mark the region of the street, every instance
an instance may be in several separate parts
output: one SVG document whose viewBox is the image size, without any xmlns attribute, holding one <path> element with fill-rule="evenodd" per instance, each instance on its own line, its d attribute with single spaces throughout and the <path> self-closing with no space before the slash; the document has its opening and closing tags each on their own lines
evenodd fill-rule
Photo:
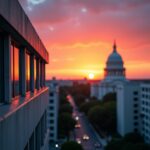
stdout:
<svg viewBox="0 0 150 150">
<path fill-rule="evenodd" d="M 75 128 L 74 134 L 73 135 L 73 139 L 77 141 L 81 141 L 81 145 L 83 146 L 84 150 L 103 150 L 102 146 L 102 142 L 103 143 L 105 142 L 98 136 L 96 132 L 91 125 L 84 114 L 79 112 L 78 109 L 75 104 L 73 99 L 70 95 L 66 97 L 68 98 L 68 99 L 73 108 L 73 114 L 74 118 L 79 121 L 77 121 L 81 126 L 82 127 Z M 83 139 L 83 136 L 86 135 L 89 137 L 89 140 L 87 140 Z M 95 147 L 96 143 L 98 145 L 100 144 L 101 145 L 99 149 L 97 146 L 97 148 Z"/>
</svg>

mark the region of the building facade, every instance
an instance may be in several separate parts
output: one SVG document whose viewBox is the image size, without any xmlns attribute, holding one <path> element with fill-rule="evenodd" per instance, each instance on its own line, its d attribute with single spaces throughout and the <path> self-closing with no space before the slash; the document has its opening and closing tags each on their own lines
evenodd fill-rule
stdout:
<svg viewBox="0 0 150 150">
<path fill-rule="evenodd" d="M 0 0 L 0 84 L 0 146 L 0 150 L 44 150 L 48 149 L 47 135 L 48 135 L 46 123 L 46 113 L 48 102 L 48 89 L 45 85 L 45 66 L 48 62 L 48 53 L 28 18 L 17 0 L 9 1 L 11 0 Z"/>
<path fill-rule="evenodd" d="M 141 99 L 140 103 L 141 107 L 140 112 L 141 110 L 141 134 L 142 134 L 144 138 L 147 143 L 150 143 L 150 82 L 149 84 L 147 83 L 148 84 L 144 83 L 146 84 L 141 84 L 140 88 L 141 92 Z"/>
<path fill-rule="evenodd" d="M 140 126 L 140 90 L 140 84 L 138 83 L 133 83 L 129 81 L 127 82 L 121 83 L 117 85 L 117 130 L 119 134 L 123 136 L 128 133 L 133 132 L 139 132 L 141 127 Z"/>
<path fill-rule="evenodd" d="M 49 129 L 50 133 L 49 131 L 49 142 L 52 143 L 57 142 L 58 128 L 58 116 L 59 100 L 59 88 L 58 81 L 54 78 L 51 80 L 46 82 L 46 84 L 49 88 L 49 104 L 47 110 L 47 125 Z"/>
<path fill-rule="evenodd" d="M 150 83 L 146 83 L 138 82 L 140 83 L 131 82 L 128 82 L 124 83 L 118 84 L 117 89 L 117 130 L 119 134 L 123 136 L 128 133 L 132 132 L 136 132 L 140 133 L 143 137 L 146 143 L 150 143 Z"/>
</svg>

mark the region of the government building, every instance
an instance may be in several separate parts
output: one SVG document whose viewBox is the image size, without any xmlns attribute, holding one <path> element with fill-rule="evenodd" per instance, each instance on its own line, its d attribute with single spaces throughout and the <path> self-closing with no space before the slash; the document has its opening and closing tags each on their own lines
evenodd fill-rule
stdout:
<svg viewBox="0 0 150 150">
<path fill-rule="evenodd" d="M 126 77 L 126 70 L 124 67 L 124 63 L 122 58 L 117 51 L 117 48 L 115 43 L 114 42 L 113 51 L 108 58 L 106 63 L 106 67 L 104 70 L 104 79 L 98 83 L 94 84 L 91 85 L 91 97 L 95 97 L 99 100 L 102 100 L 105 95 L 109 93 L 115 92 L 117 96 L 116 97 L 117 103 L 116 101 L 117 113 L 117 130 L 120 135 L 123 136 L 128 133 L 132 132 L 136 132 L 141 134 L 143 137 L 146 143 L 150 143 L 150 80 L 127 80 Z"/>
<path fill-rule="evenodd" d="M 113 50 L 109 57 L 108 58 L 106 64 L 106 68 L 104 70 L 104 78 L 100 83 L 92 84 L 91 87 L 91 97 L 95 97 L 100 100 L 102 100 L 103 96 L 107 94 L 108 93 L 117 91 L 116 90 L 116 86 L 118 83 L 119 82 L 124 82 L 126 81 L 126 77 L 125 73 L 126 69 L 124 68 L 124 64 L 123 60 L 121 56 L 117 51 L 117 48 L 116 43 L 114 43 Z"/>
<path fill-rule="evenodd" d="M 21 6 L 17 0 L 0 0 L 0 150 L 48 150 L 48 132 L 46 122 L 47 115 L 48 97 L 49 93 L 48 89 L 45 85 L 45 66 L 49 61 L 49 55 L 46 49 L 40 39 L 29 19 L 23 10 Z"/>
</svg>

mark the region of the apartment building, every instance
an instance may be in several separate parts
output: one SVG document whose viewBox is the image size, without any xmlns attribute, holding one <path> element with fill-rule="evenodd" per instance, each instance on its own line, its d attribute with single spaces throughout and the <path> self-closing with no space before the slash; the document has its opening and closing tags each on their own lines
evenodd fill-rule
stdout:
<svg viewBox="0 0 150 150">
<path fill-rule="evenodd" d="M 49 57 L 48 53 L 28 18 L 17 0 L 0 0 L 0 150 L 41 150 L 48 149 L 48 135 L 46 123 L 46 113 L 48 102 L 48 89 L 45 85 L 45 66 L 48 62 Z"/>
<path fill-rule="evenodd" d="M 59 100 L 59 88 L 58 81 L 54 78 L 51 80 L 46 82 L 46 84 L 49 88 L 49 103 L 47 111 L 47 124 L 50 132 L 49 133 L 49 141 L 50 143 L 57 142 L 58 126 L 58 116 Z"/>
<path fill-rule="evenodd" d="M 122 135 L 123 136 L 128 133 L 131 132 L 136 132 L 140 133 L 143 137 L 146 143 L 150 143 L 150 83 L 146 83 L 138 82 L 137 83 L 133 82 L 125 82 L 127 83 L 122 83 L 118 84 L 117 89 L 117 127 L 118 133 Z"/>
<path fill-rule="evenodd" d="M 150 82 L 149 84 L 147 83 L 148 84 L 144 83 L 146 84 L 141 84 L 141 126 L 142 126 L 141 130 L 141 134 L 142 134 L 144 138 L 147 143 L 150 143 Z"/>
</svg>

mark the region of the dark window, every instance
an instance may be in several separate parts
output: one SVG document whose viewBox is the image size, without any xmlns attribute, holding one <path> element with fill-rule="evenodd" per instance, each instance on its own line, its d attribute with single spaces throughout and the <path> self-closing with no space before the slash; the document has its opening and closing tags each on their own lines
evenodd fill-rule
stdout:
<svg viewBox="0 0 150 150">
<path fill-rule="evenodd" d="M 134 125 L 137 126 L 138 124 L 138 122 L 134 122 Z"/>
<path fill-rule="evenodd" d="M 50 116 L 53 117 L 55 115 L 52 113 L 50 113 Z"/>
<path fill-rule="evenodd" d="M 54 103 L 54 100 L 52 99 L 49 100 L 50 103 Z"/>
<path fill-rule="evenodd" d="M 1 31 L 0 34 L 0 84 L 1 82 L 0 87 L 0 103 L 3 101 L 4 97 L 3 92 L 4 94 L 4 39 L 2 35 L 1 36 Z"/>
<path fill-rule="evenodd" d="M 11 69 L 12 83 L 12 97 L 18 96 L 19 94 L 19 49 L 15 46 L 16 45 L 12 43 L 11 46 Z"/>
<path fill-rule="evenodd" d="M 134 110 L 134 113 L 137 114 L 139 112 L 136 110 Z"/>
<path fill-rule="evenodd" d="M 26 91 L 29 91 L 30 89 L 30 56 L 27 52 L 26 54 Z"/>
<path fill-rule="evenodd" d="M 138 132 L 138 129 L 136 128 L 135 127 L 134 132 Z"/>
<path fill-rule="evenodd" d="M 133 94 L 135 95 L 138 95 L 138 92 L 136 91 L 135 90 Z"/>
<path fill-rule="evenodd" d="M 51 96 L 54 96 L 54 93 L 52 92 L 51 91 L 49 95 Z"/>
<path fill-rule="evenodd" d="M 36 89 L 37 77 L 37 71 L 36 67 L 37 65 L 37 61 L 35 57 L 34 60 L 34 86 Z"/>
<path fill-rule="evenodd" d="M 134 107 L 138 107 L 138 104 L 134 104 Z"/>
<path fill-rule="evenodd" d="M 134 116 L 134 119 L 137 120 L 138 118 L 138 116 Z"/>
<path fill-rule="evenodd" d="M 54 123 L 54 120 L 50 120 L 50 123 Z"/>
<path fill-rule="evenodd" d="M 50 127 L 50 130 L 54 130 L 54 127 Z"/>
<path fill-rule="evenodd" d="M 51 132 L 50 137 L 53 137 L 55 135 L 52 133 Z"/>
<path fill-rule="evenodd" d="M 138 101 L 138 98 L 134 98 L 134 101 Z"/>
<path fill-rule="evenodd" d="M 50 106 L 49 109 L 52 110 L 55 108 L 52 106 Z"/>
</svg>

